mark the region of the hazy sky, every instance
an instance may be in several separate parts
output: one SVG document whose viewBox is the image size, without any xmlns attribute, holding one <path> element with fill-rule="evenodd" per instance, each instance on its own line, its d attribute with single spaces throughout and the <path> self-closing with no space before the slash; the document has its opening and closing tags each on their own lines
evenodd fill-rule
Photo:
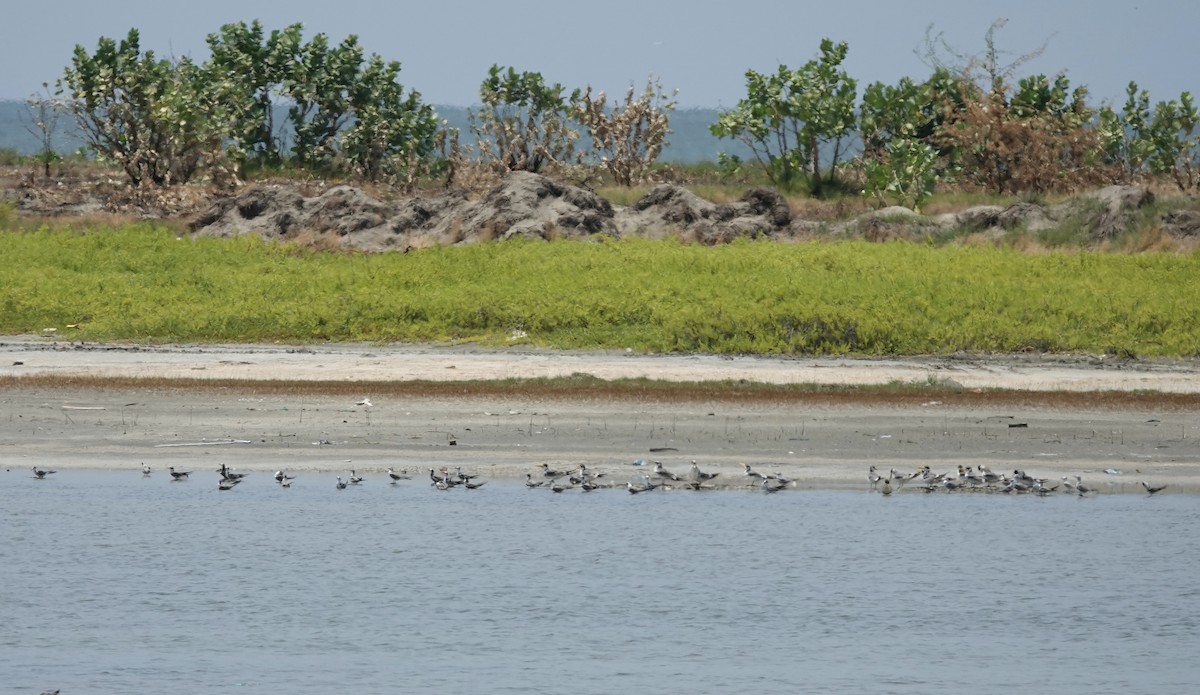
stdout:
<svg viewBox="0 0 1200 695">
<path fill-rule="evenodd" d="M 632 82 L 640 87 L 651 73 L 667 88 L 678 88 L 681 107 L 731 107 L 743 96 L 745 70 L 771 71 L 781 63 L 795 67 L 816 56 L 822 36 L 850 43 L 845 69 L 863 85 L 875 81 L 893 82 L 905 75 L 923 79 L 930 71 L 914 53 L 930 24 L 962 52 L 978 52 L 990 22 L 1003 16 L 1009 23 L 998 35 L 1000 48 L 1020 55 L 1048 42 L 1044 55 L 1024 69 L 1053 75 L 1064 70 L 1074 84 L 1087 84 L 1094 102 L 1123 103 L 1124 86 L 1133 78 L 1155 99 L 1176 98 L 1183 90 L 1200 90 L 1200 3 L 1195 0 L 1068 1 L 1056 0 L 852 0 L 845 2 L 782 0 L 695 0 L 668 3 L 651 0 L 604 0 L 588 3 L 548 0 L 406 2 L 197 0 L 178 3 L 159 0 L 54 0 L 7 3 L 0 35 L 0 99 L 22 99 L 61 76 L 77 43 L 93 51 L 100 36 L 123 38 L 131 27 L 140 29 L 143 49 L 201 60 L 208 55 L 204 37 L 226 23 L 259 19 L 269 31 L 300 21 L 308 36 L 322 31 L 336 41 L 356 33 L 365 51 L 402 62 L 401 83 L 421 92 L 427 104 L 474 105 L 480 83 L 493 62 L 543 74 L 549 81 L 620 92 Z"/>
</svg>

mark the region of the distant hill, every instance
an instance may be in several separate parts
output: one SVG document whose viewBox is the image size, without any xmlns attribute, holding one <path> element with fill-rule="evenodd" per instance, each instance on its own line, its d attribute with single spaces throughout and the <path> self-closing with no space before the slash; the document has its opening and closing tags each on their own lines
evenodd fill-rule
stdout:
<svg viewBox="0 0 1200 695">
<path fill-rule="evenodd" d="M 660 161 L 688 164 L 716 160 L 718 152 L 724 151 L 744 157 L 749 154 L 745 147 L 733 141 L 721 141 L 710 134 L 709 126 L 716 121 L 718 111 L 714 109 L 683 109 L 672 113 L 670 125 L 672 132 Z M 19 101 L 0 101 L 0 149 L 10 149 L 25 154 L 34 154 L 40 147 L 40 138 L 28 129 L 30 121 L 26 103 Z M 69 116 L 63 116 L 56 131 L 55 147 L 60 153 L 74 152 L 84 144 Z M 466 107 L 435 106 L 438 116 L 465 133 L 468 129 L 468 116 Z M 283 114 L 277 121 L 284 121 Z"/>
</svg>

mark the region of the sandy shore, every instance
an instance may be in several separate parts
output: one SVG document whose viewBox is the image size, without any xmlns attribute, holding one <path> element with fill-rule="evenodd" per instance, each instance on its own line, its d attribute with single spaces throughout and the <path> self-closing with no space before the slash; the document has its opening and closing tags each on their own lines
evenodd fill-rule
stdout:
<svg viewBox="0 0 1200 695">
<path fill-rule="evenodd" d="M 727 485 L 745 485 L 741 463 L 797 479 L 799 487 L 866 487 L 867 466 L 909 472 L 926 463 L 938 472 L 983 464 L 999 472 L 1020 468 L 1042 478 L 1080 475 L 1100 491 L 1141 492 L 1140 480 L 1171 484 L 1171 491 L 1200 492 L 1200 419 L 1194 411 L 1146 408 L 963 408 L 928 402 L 916 407 L 711 402 L 661 403 L 632 399 L 541 399 L 533 397 L 398 397 L 371 393 L 365 382 L 421 380 L 470 380 L 588 373 L 598 378 L 641 377 L 685 381 L 744 380 L 771 383 L 866 384 L 952 382 L 965 388 L 1200 393 L 1200 367 L 1193 362 L 1111 363 L 1101 359 L 815 360 L 665 356 L 460 348 L 353 346 L 178 346 L 80 345 L 38 338 L 0 338 L 0 377 L 37 375 L 364 382 L 364 391 L 355 397 L 256 393 L 254 388 L 192 389 L 81 388 L 24 384 L 0 392 L 0 455 L 4 469 L 93 467 L 138 469 L 143 462 L 161 471 L 172 466 L 207 472 L 224 463 L 245 471 L 356 471 L 377 475 L 391 466 L 425 478 L 429 468 L 463 468 L 491 478 L 522 478 L 543 462 L 560 469 L 585 464 L 622 483 L 654 460 L 683 475 L 693 459 Z"/>
</svg>

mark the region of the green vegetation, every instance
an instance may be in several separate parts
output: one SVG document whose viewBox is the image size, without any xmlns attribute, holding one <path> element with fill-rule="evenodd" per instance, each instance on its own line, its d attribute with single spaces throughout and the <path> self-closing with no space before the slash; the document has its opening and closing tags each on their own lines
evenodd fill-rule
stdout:
<svg viewBox="0 0 1200 695">
<path fill-rule="evenodd" d="M 541 73 L 526 71 L 518 72 L 512 67 L 506 68 L 493 64 L 480 88 L 481 109 L 471 114 L 480 156 L 484 162 L 497 164 L 504 171 L 527 171 L 539 174 L 545 167 L 570 161 L 574 154 L 574 144 L 580 134 L 569 125 L 569 107 L 562 84 L 547 84 Z M 572 103 L 578 94 L 572 94 Z"/>
<path fill-rule="evenodd" d="M 230 24 L 207 38 L 213 55 L 202 65 L 187 59 L 159 59 L 150 51 L 141 52 L 139 32 L 133 28 L 121 42 L 102 36 L 94 53 L 78 45 L 59 85 L 88 145 L 101 157 L 120 164 L 133 184 L 169 185 L 189 182 L 203 167 L 217 180 L 239 179 L 247 166 L 275 166 L 284 158 L 281 140 L 272 120 L 273 99 L 283 98 L 288 105 L 292 136 L 291 157 L 295 164 L 310 171 L 350 173 L 375 181 L 395 174 L 403 184 L 413 179 L 412 169 L 433 150 L 437 121 L 430 107 L 421 103 L 418 92 L 405 93 L 397 79 L 401 64 L 365 55 L 353 34 L 335 46 L 320 32 L 304 44 L 299 23 L 267 35 L 257 22 Z"/>
<path fill-rule="evenodd" d="M 821 56 L 794 70 L 782 65 L 771 75 L 750 70 L 746 72 L 747 94 L 734 109 L 722 114 L 711 129 L 716 137 L 738 139 L 749 147 L 757 160 L 775 185 L 788 189 L 798 177 L 807 176 L 809 190 L 815 194 L 822 193 L 822 146 L 828 144 L 833 148 L 829 172 L 836 172 L 843 142 L 851 132 L 855 122 L 854 114 L 857 82 L 840 68 L 848 52 L 848 44 L 824 39 L 820 45 Z"/>
<path fill-rule="evenodd" d="M 1047 351 L 1195 357 L 1200 350 L 1200 255 L 1164 254 L 1026 253 L 998 248 L 931 247 L 915 244 L 737 242 L 717 248 L 640 240 L 486 244 L 433 248 L 408 254 L 329 254 L 251 239 L 180 238 L 163 227 L 134 225 L 104 233 L 69 231 L 6 232 L 0 238 L 0 333 L 35 333 L 55 327 L 62 337 L 85 340 L 183 341 L 476 341 L 487 344 L 520 343 L 563 348 L 631 348 L 639 352 L 697 351 L 720 353 L 897 355 L 969 351 Z"/>
<path fill-rule="evenodd" d="M 167 60 L 141 51 L 136 28 L 120 41 L 102 37 L 93 53 L 78 45 L 58 87 L 63 99 L 37 99 L 38 107 L 71 111 L 96 157 L 121 165 L 132 184 L 174 185 L 202 175 L 219 184 L 233 183 L 255 172 L 282 172 L 302 176 L 351 176 L 409 191 L 421 183 L 484 189 L 507 171 L 532 171 L 592 183 L 636 186 L 656 177 L 652 168 L 669 136 L 674 100 L 652 77 L 639 96 L 630 85 L 622 102 L 597 91 L 547 83 L 541 73 L 492 64 L 480 88 L 481 107 L 471 112 L 472 143 L 460 145 L 460 133 L 442 124 L 416 91 L 405 92 L 397 80 L 401 64 L 365 54 L 354 34 L 335 44 L 320 32 L 305 43 L 299 23 L 267 33 L 258 21 L 225 25 L 207 38 L 211 55 L 203 64 L 186 58 Z M 1008 195 L 1072 193 L 1116 182 L 1168 179 L 1184 192 L 1200 188 L 1200 117 L 1189 92 L 1150 107 L 1150 95 L 1131 82 L 1124 112 L 1089 106 L 1087 87 L 1071 84 L 1064 74 L 1023 76 L 1016 72 L 1042 48 L 1001 65 L 996 35 L 1004 19 L 987 29 L 984 51 L 970 55 L 947 47 L 939 35 L 925 37 L 931 74 L 925 81 L 904 77 L 896 84 L 869 83 L 858 101 L 857 81 L 843 67 L 850 46 L 823 38 L 817 56 L 795 69 L 782 64 L 773 72 L 746 71 L 746 96 L 709 126 L 714 135 L 743 142 L 753 154 L 751 163 L 722 153 L 716 166 L 724 181 L 743 182 L 751 168 L 786 194 L 802 190 L 819 198 L 861 196 L 921 209 L 937 189 Z M 280 102 L 289 107 L 286 128 L 274 123 L 273 107 Z M 48 157 L 52 121 L 42 117 Z"/>
</svg>

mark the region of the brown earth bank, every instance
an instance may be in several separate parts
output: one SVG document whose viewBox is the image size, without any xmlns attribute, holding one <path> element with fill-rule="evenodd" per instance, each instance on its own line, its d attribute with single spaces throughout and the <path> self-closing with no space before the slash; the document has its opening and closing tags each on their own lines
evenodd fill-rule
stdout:
<svg viewBox="0 0 1200 695">
<path fill-rule="evenodd" d="M 91 467 L 138 471 L 144 462 L 161 475 L 170 466 L 197 471 L 212 483 L 221 463 L 256 474 L 286 469 L 322 485 L 351 468 L 382 485 L 386 469 L 406 470 L 418 485 L 430 468 L 468 471 L 493 479 L 522 479 L 544 464 L 562 471 L 583 464 L 621 485 L 657 461 L 682 477 L 695 459 L 703 470 L 720 473 L 713 486 L 746 487 L 742 464 L 794 479 L 796 487 L 867 489 L 867 468 L 910 474 L 922 465 L 957 476 L 958 466 L 987 466 L 999 473 L 1019 469 L 1054 482 L 1077 475 L 1100 492 L 1145 493 L 1140 482 L 1170 485 L 1164 494 L 1200 491 L 1200 367 L 1190 362 L 1113 362 L 1097 358 L 972 357 L 900 360 L 807 360 L 481 350 L 468 347 L 404 346 L 176 346 L 80 345 L 7 337 L 0 345 L 0 462 L 12 475 L 36 466 L 51 468 Z M 649 379 L 687 385 L 679 392 L 653 387 Z M 557 388 L 537 378 L 568 376 Z"/>
<path fill-rule="evenodd" d="M 185 222 L 188 230 L 195 235 L 224 237 L 252 234 L 266 238 L 365 251 L 386 251 L 522 237 L 540 239 L 641 236 L 650 238 L 673 237 L 704 244 L 724 243 L 740 237 L 791 240 L 815 238 L 918 238 L 947 229 L 962 229 L 992 237 L 1016 230 L 1039 232 L 1067 222 L 1086 228 L 1089 238 L 1099 242 L 1119 235 L 1140 219 L 1139 213 L 1155 199 L 1149 189 L 1133 186 L 1110 186 L 1055 205 L 1021 201 L 1007 206 L 977 206 L 951 213 L 923 217 L 905 208 L 891 207 L 831 219 L 828 212 L 806 216 L 793 210 L 786 199 L 771 188 L 751 188 L 737 201 L 719 205 L 699 197 L 683 186 L 661 183 L 629 207 L 616 206 L 589 189 L 528 172 L 512 172 L 486 191 L 440 188 L 402 197 L 372 194 L 357 186 L 316 181 L 280 181 L 255 183 L 231 192 L 198 185 L 134 189 L 111 177 L 79 177 L 55 180 L 9 174 L 0 188 L 0 199 L 13 202 L 20 213 L 33 216 L 66 217 L 104 213 L 127 217 Z M 1200 237 L 1200 210 L 1176 209 L 1159 213 L 1154 223 L 1170 237 L 1182 241 Z"/>
</svg>

